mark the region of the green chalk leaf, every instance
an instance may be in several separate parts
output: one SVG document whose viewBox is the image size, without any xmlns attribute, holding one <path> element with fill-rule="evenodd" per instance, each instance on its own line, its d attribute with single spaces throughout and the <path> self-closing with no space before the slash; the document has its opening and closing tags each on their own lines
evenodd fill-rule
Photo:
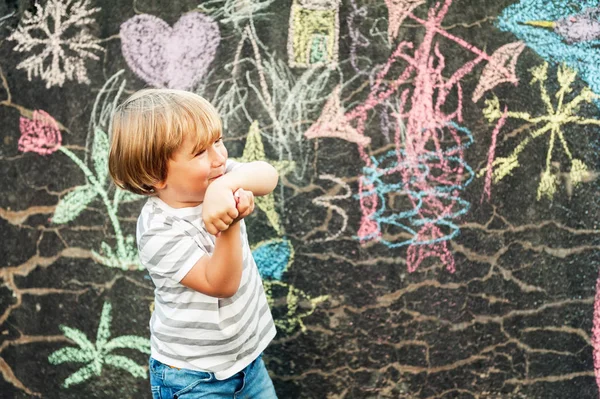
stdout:
<svg viewBox="0 0 600 399">
<path fill-rule="evenodd" d="M 90 185 L 86 185 L 77 187 L 62 198 L 58 203 L 51 221 L 56 224 L 61 224 L 66 223 L 76 218 L 97 195 L 96 191 Z"/>
<path fill-rule="evenodd" d="M 109 144 L 109 140 L 107 135 L 104 131 L 97 127 L 94 131 L 94 139 L 92 149 L 92 157 L 94 165 L 98 180 L 100 183 L 104 183 L 108 174 L 108 166 Z"/>
<path fill-rule="evenodd" d="M 92 361 L 95 357 L 95 352 L 91 350 L 83 350 L 78 348 L 70 347 L 64 347 L 54 352 L 48 357 L 48 361 L 52 364 L 56 365 L 61 364 L 66 362 L 85 363 Z"/>
<path fill-rule="evenodd" d="M 132 360 L 126 357 L 118 355 L 107 355 L 104 359 L 104 363 L 123 370 L 129 372 L 132 376 L 140 378 L 147 378 L 147 373 L 145 368 L 137 364 Z"/>
</svg>

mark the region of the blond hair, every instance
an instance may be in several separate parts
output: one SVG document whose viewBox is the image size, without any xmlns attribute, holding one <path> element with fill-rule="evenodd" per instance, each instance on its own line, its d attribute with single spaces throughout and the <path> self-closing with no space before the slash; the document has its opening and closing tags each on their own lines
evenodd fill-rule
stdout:
<svg viewBox="0 0 600 399">
<path fill-rule="evenodd" d="M 145 89 L 135 93 L 117 107 L 113 116 L 109 160 L 109 171 L 116 185 L 121 188 L 139 194 L 152 195 L 156 184 L 166 179 L 168 170 L 168 161 L 189 134 L 195 144 L 194 152 L 200 152 L 220 137 L 222 129 L 221 121 L 215 108 L 203 98 L 193 93 L 179 90 L 163 89 Z"/>
</svg>

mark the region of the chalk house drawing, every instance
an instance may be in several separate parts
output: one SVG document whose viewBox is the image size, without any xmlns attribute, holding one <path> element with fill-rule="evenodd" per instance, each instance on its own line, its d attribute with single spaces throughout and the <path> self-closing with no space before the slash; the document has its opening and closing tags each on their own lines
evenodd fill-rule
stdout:
<svg viewBox="0 0 600 399">
<path fill-rule="evenodd" d="M 295 0 L 291 8 L 288 37 L 288 49 L 289 65 L 294 68 L 300 67 L 305 68 L 323 66 L 335 67 L 338 61 L 339 33 L 339 6 L 340 0 Z"/>
</svg>

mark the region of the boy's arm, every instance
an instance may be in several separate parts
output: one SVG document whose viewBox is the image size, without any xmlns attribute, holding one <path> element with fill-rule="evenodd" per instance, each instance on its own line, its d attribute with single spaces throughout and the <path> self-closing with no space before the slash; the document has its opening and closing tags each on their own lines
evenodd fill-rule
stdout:
<svg viewBox="0 0 600 399">
<path fill-rule="evenodd" d="M 228 229 L 222 232 L 216 240 L 214 253 L 211 255 L 204 255 L 200 259 L 192 268 L 180 282 L 185 286 L 207 295 L 220 298 L 227 298 L 233 296 L 238 290 L 241 279 L 243 264 L 242 244 L 240 230 L 240 224 L 236 222 L 230 225 Z"/>
<path fill-rule="evenodd" d="M 268 195 L 276 187 L 278 180 L 278 174 L 274 167 L 267 163 L 262 161 L 255 161 L 257 162 L 245 163 L 217 179 L 208 186 L 205 194 L 202 215 L 205 226 L 208 232 L 213 235 L 217 235 L 221 231 L 225 231 L 232 222 L 238 219 L 239 213 L 236 208 L 236 204 L 232 194 L 241 188 L 241 189 L 252 192 L 256 196 Z"/>
<path fill-rule="evenodd" d="M 271 193 L 275 188 L 278 182 L 278 173 L 275 168 L 266 162 L 260 161 L 245 163 L 219 178 L 213 184 L 217 183 L 218 185 L 227 187 L 232 193 L 241 188 L 245 190 L 250 191 L 256 196 L 262 196 Z"/>
<path fill-rule="evenodd" d="M 198 261 L 181 281 L 182 284 L 197 291 L 213 297 L 231 297 L 237 292 L 241 280 L 243 256 L 239 222 L 234 222 L 217 236 L 214 253 L 210 256 L 205 255 Z M 203 214 L 206 226 L 211 234 L 216 234 L 220 229 L 215 229 L 212 223 L 207 223 L 214 219 L 223 219 L 217 212 L 212 218 L 211 206 L 220 202 L 216 200 L 225 191 L 229 193 L 226 197 L 230 196 L 240 188 L 249 191 L 258 196 L 270 194 L 276 186 L 278 181 L 278 174 L 274 167 L 265 162 L 259 161 L 244 164 L 216 180 L 208 187 L 205 197 Z M 228 218 L 234 219 L 234 215 L 229 213 Z M 237 211 L 233 199 L 233 210 Z"/>
</svg>

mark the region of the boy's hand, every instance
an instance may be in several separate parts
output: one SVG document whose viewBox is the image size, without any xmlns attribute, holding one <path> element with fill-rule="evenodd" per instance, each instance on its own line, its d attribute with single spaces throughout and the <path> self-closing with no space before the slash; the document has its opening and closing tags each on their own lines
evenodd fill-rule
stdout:
<svg viewBox="0 0 600 399">
<path fill-rule="evenodd" d="M 234 219 L 228 227 L 238 222 L 244 218 L 252 213 L 254 209 L 254 196 L 252 192 L 244 190 L 240 188 L 233 195 L 234 199 L 236 203 L 236 208 L 238 212 L 238 217 Z M 222 230 L 215 235 L 220 238 Z"/>
<path fill-rule="evenodd" d="M 233 221 L 236 222 L 244 218 L 252 213 L 255 205 L 254 200 L 254 194 L 250 191 L 244 190 L 240 188 L 234 193 L 234 197 L 236 202 L 236 208 L 239 214 L 237 218 Z"/>
<path fill-rule="evenodd" d="M 236 202 L 232 193 L 227 187 L 215 182 L 208 187 L 205 194 L 202 213 L 202 217 L 207 231 L 213 235 L 217 235 L 219 232 L 227 230 L 230 224 L 234 222 L 239 215 Z"/>
</svg>

